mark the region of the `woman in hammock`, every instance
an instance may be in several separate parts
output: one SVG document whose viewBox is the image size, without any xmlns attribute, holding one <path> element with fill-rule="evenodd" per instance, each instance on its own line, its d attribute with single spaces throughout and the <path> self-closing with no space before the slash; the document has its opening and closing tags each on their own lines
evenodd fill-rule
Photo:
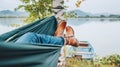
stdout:
<svg viewBox="0 0 120 67">
<path fill-rule="evenodd" d="M 33 32 L 29 32 L 20 37 L 16 42 L 17 43 L 39 43 L 50 44 L 63 45 L 67 45 L 78 46 L 79 42 L 77 40 L 74 35 L 74 31 L 72 27 L 70 26 L 66 26 L 66 22 L 65 21 L 61 21 L 58 25 L 56 30 L 54 36 L 47 35 L 43 34 L 38 34 Z M 64 31 L 66 27 L 66 34 L 64 34 Z"/>
</svg>

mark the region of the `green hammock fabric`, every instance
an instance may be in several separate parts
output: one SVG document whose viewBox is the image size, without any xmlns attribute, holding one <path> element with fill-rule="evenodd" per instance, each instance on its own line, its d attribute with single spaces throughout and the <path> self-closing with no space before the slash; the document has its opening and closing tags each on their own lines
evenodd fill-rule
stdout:
<svg viewBox="0 0 120 67">
<path fill-rule="evenodd" d="M 54 16 L 50 16 L 52 17 L 49 17 L 36 21 L 35 22 L 24 26 L 17 29 L 11 31 L 4 34 L 0 35 L 0 67 L 57 67 L 58 59 L 60 51 L 62 46 L 57 45 L 45 44 L 30 44 L 18 43 L 14 43 L 19 37 L 28 32 L 33 32 L 41 34 L 53 35 L 56 29 L 58 23 L 55 17 Z"/>
</svg>

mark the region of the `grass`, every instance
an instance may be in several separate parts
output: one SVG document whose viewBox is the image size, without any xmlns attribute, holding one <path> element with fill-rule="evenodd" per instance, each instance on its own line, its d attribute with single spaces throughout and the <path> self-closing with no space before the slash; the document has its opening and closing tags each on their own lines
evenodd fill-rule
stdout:
<svg viewBox="0 0 120 67">
<path fill-rule="evenodd" d="M 77 58 L 68 58 L 66 59 L 66 63 L 65 67 L 93 67 L 92 61 L 80 60 Z"/>
<path fill-rule="evenodd" d="M 112 64 L 103 64 L 99 62 L 97 62 L 97 63 L 91 60 L 81 60 L 77 58 L 66 58 L 66 63 L 65 67 L 120 67 L 120 66 L 118 66 L 114 64 L 110 65 Z"/>
</svg>

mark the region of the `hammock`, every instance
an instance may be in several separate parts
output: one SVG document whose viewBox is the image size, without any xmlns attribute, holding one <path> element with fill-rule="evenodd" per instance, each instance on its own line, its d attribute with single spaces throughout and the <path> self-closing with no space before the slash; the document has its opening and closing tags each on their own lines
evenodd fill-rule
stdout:
<svg viewBox="0 0 120 67">
<path fill-rule="evenodd" d="M 49 17 L 36 21 L 35 22 L 24 26 L 17 29 L 11 31 L 4 34 L 0 35 L 0 67 L 57 67 L 58 59 L 61 48 L 62 47 L 58 45 L 46 44 L 32 44 L 18 43 L 14 43 L 19 37 L 28 32 L 33 32 L 41 34 L 53 35 L 56 29 L 58 21 L 57 23 L 57 21 L 55 17 L 54 16 L 50 16 L 52 17 Z"/>
</svg>

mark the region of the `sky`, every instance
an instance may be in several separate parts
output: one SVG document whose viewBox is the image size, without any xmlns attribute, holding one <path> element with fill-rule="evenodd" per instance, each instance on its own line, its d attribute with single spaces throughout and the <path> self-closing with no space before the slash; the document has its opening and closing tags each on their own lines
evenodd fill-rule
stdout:
<svg viewBox="0 0 120 67">
<path fill-rule="evenodd" d="M 68 0 L 68 2 L 65 2 L 65 5 L 69 6 L 68 10 L 80 9 L 80 10 L 91 13 L 111 13 L 118 14 L 119 13 L 120 15 L 120 3 L 119 5 L 120 1 L 120 0 L 86 0 L 83 2 L 82 3 L 80 7 L 78 8 L 76 8 L 75 4 L 76 0 Z M 10 0 L 12 1 L 8 0 L 1 0 L 0 3 L 0 11 L 3 10 L 8 10 L 6 9 L 13 10 L 15 10 L 13 9 L 22 3 L 18 0 Z"/>
</svg>

